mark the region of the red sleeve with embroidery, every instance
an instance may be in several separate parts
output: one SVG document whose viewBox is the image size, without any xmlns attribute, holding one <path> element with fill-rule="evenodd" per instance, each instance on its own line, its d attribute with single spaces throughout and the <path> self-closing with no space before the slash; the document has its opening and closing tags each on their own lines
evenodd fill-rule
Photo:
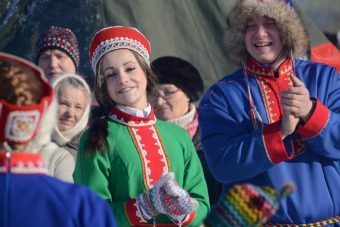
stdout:
<svg viewBox="0 0 340 227">
<path fill-rule="evenodd" d="M 278 164 L 278 163 L 291 159 L 294 155 L 293 151 L 290 155 L 287 154 L 286 149 L 283 142 L 282 137 L 280 130 L 280 122 L 282 121 L 277 121 L 277 122 L 267 125 L 264 126 L 263 131 L 263 138 L 265 149 L 266 152 L 269 159 L 273 164 Z"/>
<path fill-rule="evenodd" d="M 187 220 L 186 220 L 181 224 L 184 226 L 186 226 L 190 224 L 194 219 L 196 215 L 196 211 L 195 211 L 191 213 L 190 212 L 188 219 L 186 216 Z"/>
<path fill-rule="evenodd" d="M 330 113 L 329 112 L 328 108 L 323 105 L 319 100 L 316 100 L 316 106 L 314 112 L 310 118 L 304 126 L 295 131 L 297 133 L 306 139 L 311 138 L 319 134 L 321 131 L 326 125 L 328 121 Z"/>
<path fill-rule="evenodd" d="M 138 214 L 142 215 L 142 214 L 138 207 L 136 199 L 131 199 L 127 201 L 125 205 L 125 212 L 129 221 L 131 225 L 135 225 L 146 224 L 142 222 L 142 218 L 138 216 Z M 196 215 L 196 212 L 194 211 L 187 216 L 185 217 L 185 221 L 181 224 L 184 226 L 189 225 L 194 219 Z M 160 225 L 162 225 L 161 223 Z"/>
<path fill-rule="evenodd" d="M 142 219 L 142 214 L 138 206 L 139 206 L 136 199 L 131 199 L 127 201 L 125 205 L 125 212 L 129 221 L 131 224 L 132 225 L 136 225 L 142 223 L 143 217 Z M 141 216 L 138 216 L 139 215 Z"/>
</svg>

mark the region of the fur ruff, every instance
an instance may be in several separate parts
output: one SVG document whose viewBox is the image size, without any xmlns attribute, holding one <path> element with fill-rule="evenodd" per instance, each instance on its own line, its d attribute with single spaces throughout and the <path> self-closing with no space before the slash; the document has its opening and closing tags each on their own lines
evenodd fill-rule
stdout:
<svg viewBox="0 0 340 227">
<path fill-rule="evenodd" d="M 304 56 L 308 48 L 309 44 L 307 32 L 299 16 L 295 10 L 290 8 L 290 5 L 284 0 L 269 0 L 261 3 L 257 0 L 241 0 L 231 10 L 226 20 L 227 28 L 224 34 L 223 42 L 226 56 L 233 62 L 240 65 L 242 64 L 242 56 L 247 57 L 247 52 L 245 45 L 244 35 L 245 33 L 247 21 L 251 18 L 257 18 L 266 16 L 275 20 L 283 43 L 286 47 L 286 53 L 289 57 L 291 49 L 294 58 L 300 58 Z"/>
</svg>

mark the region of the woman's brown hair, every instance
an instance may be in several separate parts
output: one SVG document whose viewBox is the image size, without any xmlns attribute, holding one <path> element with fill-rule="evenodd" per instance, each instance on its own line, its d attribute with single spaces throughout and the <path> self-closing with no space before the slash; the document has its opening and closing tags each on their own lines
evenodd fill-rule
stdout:
<svg viewBox="0 0 340 227">
<path fill-rule="evenodd" d="M 100 154 L 104 154 L 105 149 L 109 149 L 109 145 L 107 139 L 108 134 L 108 130 L 107 117 L 111 110 L 116 104 L 110 97 L 107 88 L 106 81 L 104 75 L 102 66 L 103 62 L 103 56 L 99 61 L 94 84 L 94 92 L 96 99 L 102 110 L 103 117 L 99 117 L 93 120 L 90 128 L 86 143 L 86 150 L 84 150 L 84 154 L 90 155 L 96 152 L 96 149 Z M 157 82 L 157 78 L 147 63 L 140 55 L 135 52 L 130 50 L 132 52 L 143 71 L 146 76 L 147 81 L 147 85 L 146 90 L 148 96 L 151 92 L 153 87 Z"/>
<path fill-rule="evenodd" d="M 1 79 L 0 88 L 0 98 L 11 104 L 19 106 L 29 105 L 33 105 L 37 104 L 44 95 L 44 92 L 42 88 L 42 84 L 40 80 L 35 76 L 32 70 L 12 60 L 6 59 L 2 59 L 0 62 L 0 81 Z"/>
</svg>

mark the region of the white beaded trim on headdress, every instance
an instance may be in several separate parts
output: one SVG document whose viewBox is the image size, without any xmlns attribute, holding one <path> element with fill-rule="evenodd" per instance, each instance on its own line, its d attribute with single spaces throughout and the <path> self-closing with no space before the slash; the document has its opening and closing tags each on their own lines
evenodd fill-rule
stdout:
<svg viewBox="0 0 340 227">
<path fill-rule="evenodd" d="M 132 50 L 136 52 L 143 57 L 146 62 L 150 65 L 149 54 L 148 50 L 145 48 L 143 44 L 136 40 L 126 37 L 116 37 L 101 42 L 96 48 L 94 52 L 91 60 L 92 64 L 91 65 L 94 72 L 95 74 L 96 72 L 96 65 L 100 58 L 106 53 L 113 50 L 122 49 L 128 49 Z M 94 38 L 95 38 L 97 34 L 104 30 L 112 28 L 122 27 L 124 26 L 113 26 L 102 29 L 96 33 L 91 42 L 91 44 Z M 143 35 L 148 42 L 151 50 L 151 46 L 149 42 L 146 38 L 138 29 L 131 27 L 128 28 L 133 29 L 135 30 L 142 35 Z"/>
</svg>

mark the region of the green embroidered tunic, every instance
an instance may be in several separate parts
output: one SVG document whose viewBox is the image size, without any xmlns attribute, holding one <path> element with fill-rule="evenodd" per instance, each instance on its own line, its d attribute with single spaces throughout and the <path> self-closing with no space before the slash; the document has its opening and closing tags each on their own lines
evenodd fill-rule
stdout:
<svg viewBox="0 0 340 227">
<path fill-rule="evenodd" d="M 204 177 L 202 167 L 190 137 L 186 130 L 178 126 L 154 118 L 153 110 L 148 118 L 134 116 L 114 108 L 111 112 L 110 118 L 108 121 L 108 141 L 110 149 L 106 151 L 104 155 L 96 154 L 90 156 L 83 153 L 86 152 L 85 144 L 88 134 L 88 130 L 84 133 L 80 141 L 75 170 L 73 176 L 75 182 L 85 185 L 89 187 L 104 199 L 108 201 L 119 226 L 146 226 L 140 220 L 140 210 L 135 205 L 137 196 L 153 186 L 160 178 L 162 172 L 174 172 L 176 181 L 183 188 L 194 198 L 200 203 L 197 211 L 188 215 L 183 225 L 194 226 L 200 226 L 210 209 L 206 183 Z M 172 222 L 167 216 L 160 214 L 156 219 L 157 227 L 167 223 L 167 227 Z M 152 225 L 152 220 L 150 220 L 148 225 Z"/>
</svg>

